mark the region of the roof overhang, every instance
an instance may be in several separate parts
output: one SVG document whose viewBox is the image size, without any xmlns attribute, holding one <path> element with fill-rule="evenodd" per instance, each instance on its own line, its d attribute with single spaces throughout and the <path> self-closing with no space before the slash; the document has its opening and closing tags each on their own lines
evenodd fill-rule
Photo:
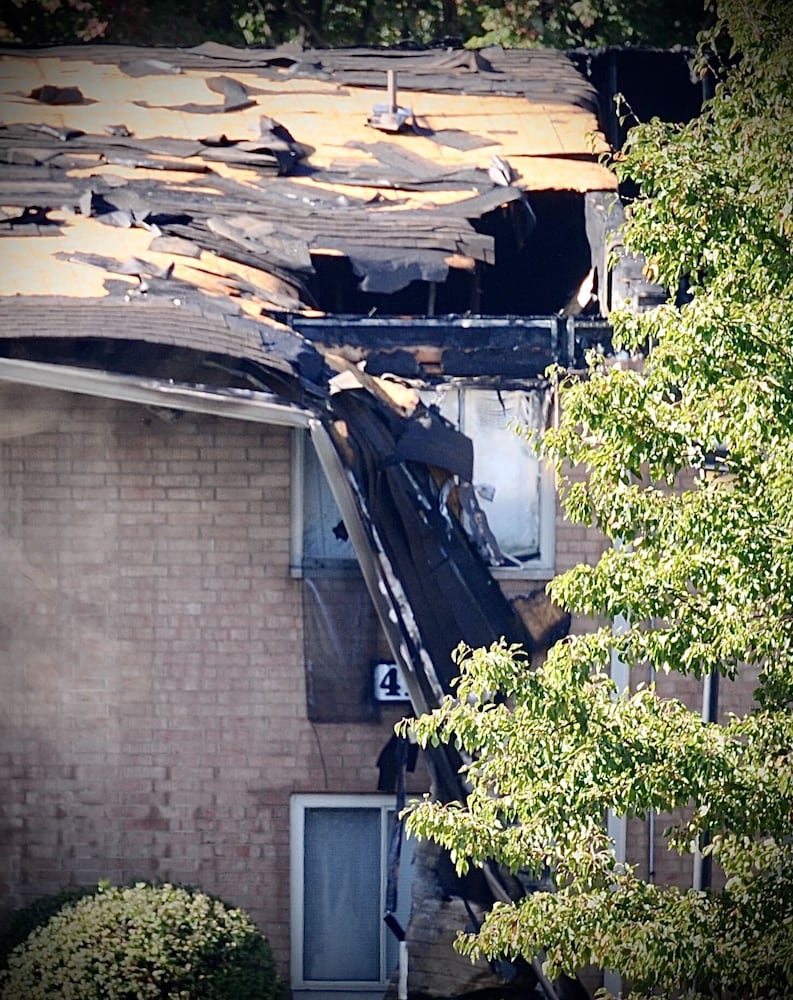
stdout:
<svg viewBox="0 0 793 1000">
<path fill-rule="evenodd" d="M 0 381 L 97 397 L 168 409 L 296 428 L 308 429 L 313 416 L 309 410 L 285 403 L 273 394 L 234 388 L 210 388 L 176 384 L 154 378 L 142 378 L 71 366 L 4 358 L 0 358 Z"/>
</svg>

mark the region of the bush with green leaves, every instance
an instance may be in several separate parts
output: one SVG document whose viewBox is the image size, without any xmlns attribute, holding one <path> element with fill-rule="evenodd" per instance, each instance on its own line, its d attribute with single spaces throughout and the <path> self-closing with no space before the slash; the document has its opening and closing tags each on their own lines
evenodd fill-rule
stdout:
<svg viewBox="0 0 793 1000">
<path fill-rule="evenodd" d="M 7 967 L 10 954 L 19 945 L 24 942 L 33 931 L 47 923 L 63 907 L 97 891 L 97 885 L 65 889 L 57 893 L 40 897 L 13 913 L 0 931 L 0 972 Z"/>
<path fill-rule="evenodd" d="M 100 886 L 96 893 L 65 906 L 10 954 L 6 971 L 0 974 L 0 999 L 5 1000 L 145 1000 L 149 998 L 183 1000 L 279 1000 L 285 995 L 269 945 L 247 914 L 201 892 L 169 884 L 155 885 L 140 883 L 127 887 Z"/>
</svg>

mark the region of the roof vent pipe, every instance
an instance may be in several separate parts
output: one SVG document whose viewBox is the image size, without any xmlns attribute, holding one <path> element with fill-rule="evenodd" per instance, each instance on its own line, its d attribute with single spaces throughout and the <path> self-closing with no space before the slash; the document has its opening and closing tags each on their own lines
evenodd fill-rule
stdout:
<svg viewBox="0 0 793 1000">
<path fill-rule="evenodd" d="M 387 69 L 387 95 L 388 109 L 391 114 L 396 114 L 397 110 L 397 75 L 395 69 Z"/>
<path fill-rule="evenodd" d="M 387 83 L 386 104 L 375 104 L 371 116 L 367 119 L 367 124 L 380 130 L 394 133 L 400 131 L 403 125 L 413 120 L 413 109 L 400 107 L 397 98 L 397 74 L 395 69 L 387 69 Z"/>
</svg>

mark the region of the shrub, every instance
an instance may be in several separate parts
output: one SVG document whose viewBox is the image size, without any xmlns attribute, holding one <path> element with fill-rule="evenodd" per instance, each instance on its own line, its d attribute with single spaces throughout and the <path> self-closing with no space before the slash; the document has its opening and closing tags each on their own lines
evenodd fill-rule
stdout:
<svg viewBox="0 0 793 1000">
<path fill-rule="evenodd" d="M 10 953 L 30 935 L 37 928 L 44 925 L 59 911 L 66 905 L 77 901 L 87 895 L 91 895 L 97 892 L 96 886 L 65 889 L 56 894 L 39 897 L 23 908 L 13 913 L 0 934 L 0 972 L 7 967 Z"/>
<path fill-rule="evenodd" d="M 65 906 L 10 954 L 7 971 L 0 975 L 1 1000 L 142 1000 L 280 1000 L 283 994 L 270 948 L 248 915 L 196 890 L 165 884 L 157 886 L 140 883 L 125 887 L 100 887 L 96 893 Z"/>
</svg>

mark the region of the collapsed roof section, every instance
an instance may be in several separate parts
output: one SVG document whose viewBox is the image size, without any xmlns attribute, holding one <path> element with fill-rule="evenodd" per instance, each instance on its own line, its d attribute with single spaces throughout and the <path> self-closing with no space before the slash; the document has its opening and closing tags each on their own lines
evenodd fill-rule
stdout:
<svg viewBox="0 0 793 1000">
<path fill-rule="evenodd" d="M 401 665 L 415 710 L 426 711 L 451 690 L 451 652 L 460 640 L 477 647 L 503 637 L 534 650 L 546 646 L 549 636 L 533 633 L 518 603 L 514 607 L 502 593 L 481 550 L 482 518 L 471 489 L 473 452 L 471 442 L 402 382 L 376 378 L 339 356 L 324 356 L 309 342 L 285 327 L 276 331 L 241 315 L 199 310 L 194 303 L 170 310 L 155 301 L 81 300 L 48 297 L 0 299 L 0 383 L 37 386 L 134 402 L 158 410 L 183 410 L 308 429 L 356 553 L 368 589 L 395 660 Z M 457 794 L 454 770 L 442 754 L 438 765 L 445 794 Z"/>
<path fill-rule="evenodd" d="M 499 387 L 540 387 L 548 363 L 580 366 L 586 347 L 607 337 L 605 323 L 571 315 L 593 300 L 594 242 L 604 242 L 617 199 L 615 178 L 596 158 L 605 147 L 597 125 L 595 92 L 559 52 L 239 51 L 211 44 L 188 50 L 144 50 L 91 46 L 4 54 L 0 60 L 0 378 L 159 405 L 309 427 L 393 652 L 405 670 L 416 709 L 426 709 L 448 689 L 449 652 L 461 640 L 477 645 L 501 638 L 542 646 L 490 576 L 487 528 L 471 487 L 470 442 L 406 386 L 458 379 Z"/>
<path fill-rule="evenodd" d="M 616 191 L 615 177 L 596 160 L 606 147 L 597 123 L 597 95 L 564 54 L 556 52 L 377 52 L 362 50 L 299 52 L 236 50 L 209 44 L 190 50 L 146 50 L 93 46 L 4 54 L 0 60 L 0 227 L 3 294 L 106 295 L 120 291 L 179 294 L 186 286 L 213 297 L 234 297 L 251 316 L 276 311 L 402 315 L 465 313 L 547 315 L 565 307 L 586 279 L 594 258 L 586 236 L 584 195 Z M 396 79 L 395 104 L 410 111 L 397 133 L 374 127 L 390 73 Z"/>
<path fill-rule="evenodd" d="M 580 314 L 597 301 L 597 275 L 619 212 L 615 178 L 596 158 L 605 147 L 597 125 L 595 92 L 561 52 L 238 51 L 210 44 L 189 50 L 144 50 L 91 46 L 4 54 L 0 59 L 0 378 L 160 405 L 310 428 L 395 657 L 405 669 L 416 709 L 429 708 L 448 687 L 449 652 L 461 639 L 474 646 L 503 637 L 532 646 L 543 644 L 501 593 L 489 572 L 487 527 L 471 486 L 470 443 L 418 397 L 415 386 L 457 380 L 504 389 L 518 385 L 544 391 L 543 372 L 553 362 L 577 368 L 587 347 L 608 340 L 607 324 Z"/>
</svg>

